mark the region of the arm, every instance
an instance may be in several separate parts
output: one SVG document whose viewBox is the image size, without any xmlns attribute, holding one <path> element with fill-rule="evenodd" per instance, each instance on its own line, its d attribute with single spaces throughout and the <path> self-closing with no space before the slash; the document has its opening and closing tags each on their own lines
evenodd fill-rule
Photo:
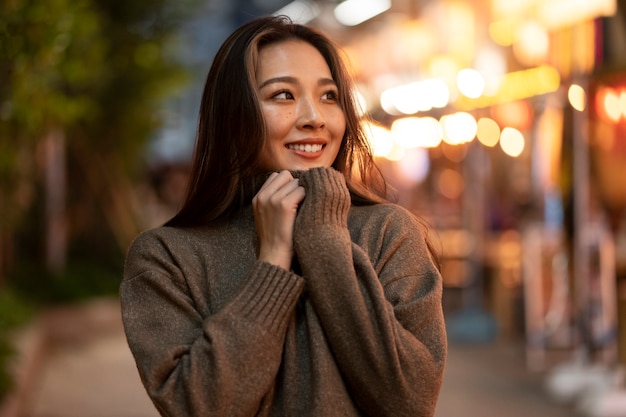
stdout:
<svg viewBox="0 0 626 417">
<path fill-rule="evenodd" d="M 301 278 L 283 269 L 264 262 L 257 262 L 237 294 L 217 311 L 206 314 L 199 312 L 194 301 L 195 285 L 182 271 L 179 265 L 190 266 L 180 254 L 176 255 L 164 240 L 157 235 L 148 233 L 141 236 L 134 242 L 128 253 L 124 278 L 120 289 L 123 320 L 128 341 L 146 390 L 162 415 L 185 417 L 214 415 L 247 416 L 255 415 L 262 403 L 264 396 L 270 389 L 280 364 L 284 335 L 303 285 Z"/>
<path fill-rule="evenodd" d="M 347 225 L 348 211 L 350 204 L 349 195 L 342 175 L 331 169 L 315 169 L 302 174 L 300 182 L 305 188 L 306 194 L 296 221 L 294 236 L 296 252 L 302 267 L 307 293 L 318 315 L 349 389 L 355 400 L 363 410 L 377 416 L 433 416 L 441 384 L 446 352 L 446 342 L 441 303 L 441 278 L 428 253 L 416 220 L 402 209 L 390 210 L 386 218 L 363 233 L 370 233 L 376 247 L 376 259 L 372 259 L 374 250 L 360 247 L 353 243 Z"/>
</svg>

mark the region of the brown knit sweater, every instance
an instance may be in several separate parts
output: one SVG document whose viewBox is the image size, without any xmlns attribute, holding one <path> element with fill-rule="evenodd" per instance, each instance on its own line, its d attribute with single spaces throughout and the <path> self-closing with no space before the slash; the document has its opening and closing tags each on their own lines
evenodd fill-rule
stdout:
<svg viewBox="0 0 626 417">
<path fill-rule="evenodd" d="M 405 416 L 433 416 L 441 384 L 447 348 L 441 304 L 442 283 L 415 218 L 404 208 L 391 204 L 352 207 L 343 176 L 329 167 L 300 172 L 300 183 L 307 190 L 294 226 L 294 242 L 298 263 L 292 272 L 256 259 L 258 246 L 252 209 L 249 205 L 237 216 L 211 227 L 187 229 L 163 227 L 142 233 L 130 247 L 120 290 L 125 333 L 147 392 L 162 415 L 182 417 L 205 416 Z"/>
</svg>

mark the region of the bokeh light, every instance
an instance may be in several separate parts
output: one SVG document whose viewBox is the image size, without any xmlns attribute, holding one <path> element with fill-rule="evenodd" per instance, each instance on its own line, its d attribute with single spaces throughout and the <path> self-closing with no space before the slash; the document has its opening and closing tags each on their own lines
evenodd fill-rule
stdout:
<svg viewBox="0 0 626 417">
<path fill-rule="evenodd" d="M 438 120 L 432 117 L 422 117 L 418 119 L 419 139 L 419 146 L 425 148 L 433 148 L 438 146 L 441 142 L 444 136 L 443 129 Z"/>
<path fill-rule="evenodd" d="M 603 119 L 616 124 L 621 118 L 626 118 L 626 88 L 619 89 L 605 86 L 598 89 L 596 96 L 596 110 L 600 117 Z"/>
<path fill-rule="evenodd" d="M 408 149 L 418 147 L 419 145 L 418 135 L 420 123 L 418 117 L 406 117 L 395 120 L 392 124 L 391 129 L 392 140 L 395 144 L 402 148 Z"/>
<path fill-rule="evenodd" d="M 514 54 L 519 61 L 526 65 L 536 65 L 547 60 L 549 49 L 549 36 L 546 28 L 536 21 L 526 21 L 519 27 L 516 41 L 513 45 L 513 50 Z"/>
<path fill-rule="evenodd" d="M 494 147 L 498 143 L 500 136 L 501 131 L 499 126 L 497 122 L 492 119 L 487 117 L 483 117 L 478 120 L 477 125 L 477 137 L 482 144 L 488 147 Z"/>
<path fill-rule="evenodd" d="M 469 68 L 460 70 L 457 76 L 457 85 L 460 92 L 465 96 L 471 98 L 477 98 L 481 96 L 484 90 L 485 86 L 485 81 L 483 77 L 477 70 Z"/>
<path fill-rule="evenodd" d="M 395 115 L 399 114 L 410 115 L 420 112 L 428 111 L 434 108 L 443 108 L 449 103 L 450 97 L 450 92 L 446 83 L 439 79 L 427 79 L 386 89 L 380 94 L 380 103 L 382 108 L 389 114 Z"/>
<path fill-rule="evenodd" d="M 576 84 L 572 84 L 568 90 L 568 99 L 570 104 L 575 110 L 579 111 L 583 111 L 586 107 L 586 103 L 587 99 L 585 89 L 581 86 Z"/>
<path fill-rule="evenodd" d="M 514 128 L 510 127 L 505 127 L 502 131 L 500 141 L 500 145 L 504 153 L 512 157 L 518 157 L 523 152 L 525 145 L 525 140 L 523 134 L 518 130 Z"/>
<path fill-rule="evenodd" d="M 363 122 L 363 126 L 367 136 L 374 155 L 376 157 L 387 157 L 392 151 L 394 146 L 390 131 L 384 127 L 370 121 Z"/>
<path fill-rule="evenodd" d="M 439 175 L 437 183 L 438 188 L 440 193 L 444 196 L 450 199 L 456 199 L 460 197 L 463 191 L 464 187 L 464 183 L 463 178 L 460 173 L 455 170 L 447 168 L 443 170 Z"/>
<path fill-rule="evenodd" d="M 430 162 L 428 152 L 425 148 L 415 148 L 407 150 L 404 156 L 398 163 L 398 168 L 404 177 L 416 183 L 422 182 L 426 177 L 430 168 Z"/>
<path fill-rule="evenodd" d="M 474 117 L 470 114 L 466 112 L 458 112 L 450 115 L 443 116 L 440 121 L 444 131 L 444 141 L 450 144 L 463 144 L 472 141 L 477 132 L 477 123 Z"/>
</svg>

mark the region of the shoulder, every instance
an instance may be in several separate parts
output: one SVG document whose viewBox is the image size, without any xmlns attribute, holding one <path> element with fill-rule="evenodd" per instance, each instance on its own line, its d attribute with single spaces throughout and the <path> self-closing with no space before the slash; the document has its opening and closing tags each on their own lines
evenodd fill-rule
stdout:
<svg viewBox="0 0 626 417">
<path fill-rule="evenodd" d="M 395 228 L 401 229 L 407 227 L 411 229 L 416 228 L 421 229 L 423 222 L 418 216 L 414 214 L 404 207 L 394 203 L 380 203 L 371 205 L 357 206 L 353 206 L 350 215 L 350 221 L 361 226 L 371 225 L 376 227 Z"/>
<path fill-rule="evenodd" d="M 174 246 L 178 243 L 182 243 L 187 241 L 197 233 L 190 229 L 164 226 L 147 230 L 140 233 L 131 243 L 129 247 L 129 255 L 135 252 L 156 251 L 163 248 Z"/>
<path fill-rule="evenodd" d="M 130 276 L 136 275 L 148 269 L 153 269 L 157 264 L 160 268 L 166 265 L 180 264 L 181 259 L 185 257 L 185 253 L 191 247 L 190 243 L 194 240 L 199 232 L 193 229 L 169 227 L 164 226 L 158 228 L 146 230 L 138 235 L 130 244 L 126 255 L 125 266 L 125 275 Z"/>
<path fill-rule="evenodd" d="M 381 246 L 393 242 L 398 243 L 406 241 L 411 241 L 420 246 L 432 240 L 432 233 L 425 220 L 404 207 L 394 203 L 382 203 L 364 206 L 353 206 L 350 213 L 348 224 L 354 242 L 378 242 Z"/>
<path fill-rule="evenodd" d="M 426 220 L 410 211 L 404 207 L 393 203 L 383 203 L 367 206 L 353 206 L 349 220 L 349 228 L 353 242 L 368 252 L 370 259 L 375 260 L 377 265 L 383 265 L 393 257 L 400 259 L 407 265 L 413 262 L 423 262 L 429 268 L 436 263 L 437 253 L 433 244 L 437 240 L 433 230 L 427 224 Z M 418 254 L 425 254 L 419 257 Z"/>
</svg>

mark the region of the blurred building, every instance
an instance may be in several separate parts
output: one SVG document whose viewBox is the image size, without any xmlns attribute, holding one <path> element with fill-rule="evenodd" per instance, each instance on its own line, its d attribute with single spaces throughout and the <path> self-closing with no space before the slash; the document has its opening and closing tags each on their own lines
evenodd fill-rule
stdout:
<svg viewBox="0 0 626 417">
<path fill-rule="evenodd" d="M 234 27 L 260 14 L 287 14 L 295 20 L 315 26 L 333 37 L 345 51 L 359 88 L 365 122 L 370 128 L 372 146 L 387 177 L 397 191 L 399 202 L 429 220 L 441 242 L 445 288 L 444 305 L 451 324 L 450 340 L 468 341 L 501 338 L 521 340 L 528 346 L 527 365 L 534 369 L 546 369 L 582 350 L 587 361 L 615 368 L 626 363 L 626 94 L 626 2 L 622 0 L 294 0 L 211 0 L 187 27 L 179 55 L 195 73 L 195 81 L 186 92 L 167 106 L 168 126 L 154 142 L 154 164 L 184 163 L 191 153 L 202 85 L 214 52 Z M 469 312 L 479 313 L 475 321 L 467 320 Z"/>
</svg>

